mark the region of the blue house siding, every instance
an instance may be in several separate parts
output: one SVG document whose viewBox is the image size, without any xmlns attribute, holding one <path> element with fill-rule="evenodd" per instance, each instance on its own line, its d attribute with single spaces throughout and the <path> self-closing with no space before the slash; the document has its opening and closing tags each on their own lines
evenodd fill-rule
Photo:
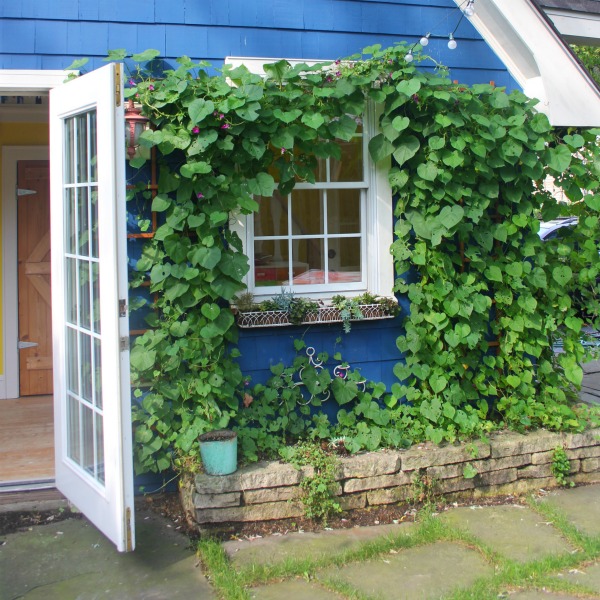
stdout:
<svg viewBox="0 0 600 600">
<path fill-rule="evenodd" d="M 46 3 L 29 0 L 17 0 L 0 5 L 0 69 L 62 69 L 83 56 L 90 58 L 89 70 L 101 66 L 108 49 L 125 48 L 133 53 L 155 47 L 168 60 L 184 54 L 220 66 L 225 56 L 281 57 L 315 59 L 333 59 L 358 53 L 365 46 L 377 43 L 388 46 L 402 40 L 414 42 L 427 32 L 433 33 L 427 51 L 434 59 L 450 67 L 453 78 L 466 83 L 495 81 L 498 85 L 515 86 L 504 66 L 465 18 L 454 35 L 460 44 L 454 52 L 447 49 L 447 36 L 457 25 L 461 15 L 451 0 L 368 0 L 276 0 L 269 2 L 253 0 L 136 0 L 125 2 L 118 0 L 56 0 Z"/>
<path fill-rule="evenodd" d="M 63 69 L 79 58 L 89 57 L 85 70 L 92 70 L 106 64 L 103 60 L 109 49 L 124 48 L 131 52 L 140 52 L 148 48 L 156 48 L 168 64 L 175 66 L 174 58 L 184 55 L 220 66 L 226 56 L 311 59 L 333 59 L 358 53 L 366 46 L 378 43 L 385 47 L 400 41 L 417 42 L 425 33 L 431 33 L 427 54 L 450 68 L 452 78 L 468 84 L 493 81 L 510 89 L 516 85 L 503 64 L 466 19 L 462 19 L 455 33 L 459 48 L 451 52 L 447 46 L 448 34 L 456 28 L 462 15 L 451 0 L 245 0 L 66 0 L 15 0 L 0 3 L 0 69 Z M 299 337 L 319 352 L 339 353 L 354 368 L 360 368 L 364 377 L 391 385 L 394 381 L 393 366 L 402 358 L 395 342 L 401 331 L 401 315 L 396 319 L 353 323 L 351 334 L 344 334 L 340 325 L 254 329 L 240 331 L 241 367 L 254 382 L 265 381 L 270 375 L 269 367 L 280 362 L 290 365 L 295 355 L 292 341 Z M 130 265 L 134 265 L 140 250 L 141 240 L 130 242 Z M 135 314 L 131 319 L 134 330 L 144 327 Z"/>
</svg>

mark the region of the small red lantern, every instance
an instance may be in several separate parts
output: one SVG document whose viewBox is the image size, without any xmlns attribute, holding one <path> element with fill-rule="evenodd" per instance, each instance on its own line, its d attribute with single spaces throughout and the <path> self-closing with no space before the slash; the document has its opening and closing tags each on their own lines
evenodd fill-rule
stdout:
<svg viewBox="0 0 600 600">
<path fill-rule="evenodd" d="M 127 152 L 130 161 L 135 155 L 136 151 L 139 146 L 139 137 L 146 128 L 149 121 L 149 119 L 141 114 L 141 108 L 135 105 L 133 99 L 130 98 L 125 113 L 125 118 L 126 126 L 125 133 Z"/>
</svg>

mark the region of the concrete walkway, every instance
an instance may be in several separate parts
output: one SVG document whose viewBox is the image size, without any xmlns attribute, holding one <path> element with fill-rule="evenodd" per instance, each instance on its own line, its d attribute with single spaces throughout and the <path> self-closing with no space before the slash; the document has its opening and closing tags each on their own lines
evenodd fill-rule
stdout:
<svg viewBox="0 0 600 600">
<path fill-rule="evenodd" d="M 542 501 L 560 512 L 587 539 L 588 555 L 583 554 L 580 537 L 566 535 L 554 522 L 532 508 L 512 505 L 450 508 L 433 519 L 447 533 L 437 539 L 419 537 L 419 524 L 401 524 L 314 533 L 293 533 L 249 540 L 233 540 L 223 544 L 232 572 L 238 571 L 246 587 L 230 597 L 263 600 L 338 600 L 349 598 L 393 600 L 448 597 L 460 590 L 491 581 L 507 565 L 548 565 L 544 589 L 532 587 L 528 576 L 500 591 L 514 600 L 600 598 L 600 484 L 551 492 Z M 4 536 L 0 541 L 0 599 L 89 600 L 100 598 L 157 600 L 175 598 L 210 600 L 222 597 L 211 588 L 187 539 L 175 530 L 169 522 L 151 512 L 137 512 L 137 550 L 131 554 L 118 554 L 96 529 L 84 519 L 72 519 Z M 280 564 L 279 578 L 258 585 L 252 577 L 264 566 L 272 567 Z M 384 551 L 358 557 L 357 551 L 374 542 L 382 542 Z M 302 565 L 302 575 L 293 574 L 293 564 Z M 499 597 L 497 589 L 491 595 L 468 596 L 478 598 Z M 335 560 L 345 553 L 346 559 Z"/>
</svg>

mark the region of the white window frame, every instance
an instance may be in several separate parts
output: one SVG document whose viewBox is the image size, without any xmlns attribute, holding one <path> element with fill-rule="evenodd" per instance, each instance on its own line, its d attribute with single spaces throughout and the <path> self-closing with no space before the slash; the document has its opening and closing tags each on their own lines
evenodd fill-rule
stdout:
<svg viewBox="0 0 600 600">
<path fill-rule="evenodd" d="M 366 197 L 361 215 L 361 271 L 363 275 L 363 283 L 304 285 L 293 286 L 293 294 L 324 300 L 330 299 L 333 295 L 341 293 L 349 297 L 356 296 L 367 291 L 380 296 L 393 296 L 394 274 L 393 258 L 390 249 L 393 239 L 393 209 L 392 192 L 388 178 L 391 162 L 389 157 L 379 163 L 373 163 L 368 152 L 368 142 L 377 130 L 378 116 L 372 104 L 368 103 L 363 118 L 363 154 L 365 181 L 348 183 L 318 183 L 319 188 L 307 183 L 297 183 L 293 190 L 330 188 L 336 190 L 345 188 L 364 189 Z M 235 214 L 230 220 L 230 227 L 241 239 L 245 253 L 250 263 L 250 269 L 244 280 L 249 291 L 253 293 L 257 302 L 271 297 L 280 291 L 281 287 L 269 286 L 254 286 L 254 254 L 253 215 Z M 280 59 L 268 59 L 226 58 L 225 62 L 235 67 L 243 64 L 253 73 L 264 74 L 264 64 L 274 62 Z M 291 64 L 302 63 L 310 64 L 318 61 L 289 60 Z"/>
</svg>

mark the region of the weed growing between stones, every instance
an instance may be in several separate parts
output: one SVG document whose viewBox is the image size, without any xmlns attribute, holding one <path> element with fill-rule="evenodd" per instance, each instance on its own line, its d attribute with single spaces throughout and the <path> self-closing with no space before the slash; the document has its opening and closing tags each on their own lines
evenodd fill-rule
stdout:
<svg viewBox="0 0 600 600">
<path fill-rule="evenodd" d="M 551 469 L 552 473 L 559 485 L 566 487 L 572 487 L 575 485 L 572 481 L 568 481 L 567 478 L 570 472 L 570 462 L 567 456 L 565 448 L 559 445 L 553 452 L 552 458 Z"/>
</svg>

